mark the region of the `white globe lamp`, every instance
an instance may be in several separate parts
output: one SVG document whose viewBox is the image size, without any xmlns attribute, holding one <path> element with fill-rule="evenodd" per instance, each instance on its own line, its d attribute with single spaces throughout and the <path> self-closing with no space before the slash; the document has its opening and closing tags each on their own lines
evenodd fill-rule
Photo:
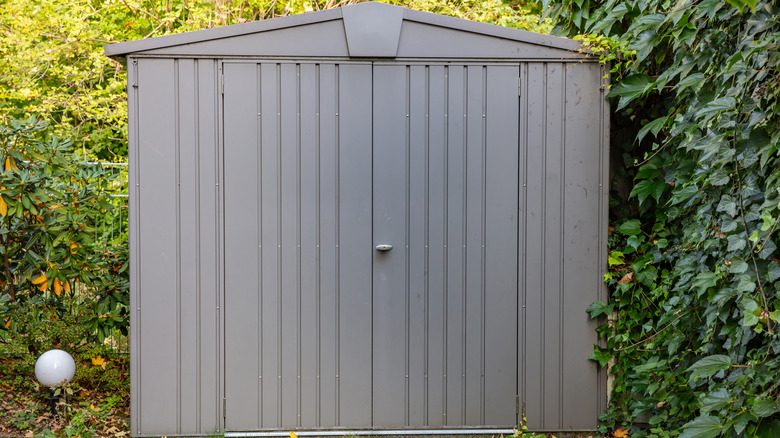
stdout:
<svg viewBox="0 0 780 438">
<path fill-rule="evenodd" d="M 62 350 L 54 349 L 46 352 L 41 355 L 36 362 L 35 367 L 35 373 L 36 377 L 41 384 L 48 387 L 55 387 L 70 382 L 74 376 L 75 372 L 75 363 L 71 355 Z"/>
</svg>

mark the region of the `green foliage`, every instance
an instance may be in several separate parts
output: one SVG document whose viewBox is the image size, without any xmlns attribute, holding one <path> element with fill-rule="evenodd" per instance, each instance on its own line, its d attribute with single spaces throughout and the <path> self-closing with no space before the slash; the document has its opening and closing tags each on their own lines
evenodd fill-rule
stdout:
<svg viewBox="0 0 780 438">
<path fill-rule="evenodd" d="M 593 317 L 610 315 L 612 320 L 597 330 L 606 337 L 605 347 L 596 347 L 591 357 L 604 365 L 613 360 L 616 380 L 610 410 L 604 417 L 603 432 L 620 424 L 634 423 L 632 435 L 657 437 L 778 436 L 780 379 L 780 326 L 780 252 L 777 248 L 780 214 L 780 8 L 772 1 L 669 0 L 552 0 L 546 12 L 557 21 L 556 31 L 570 35 L 587 34 L 579 39 L 611 51 L 615 67 L 610 95 L 616 109 L 612 119 L 612 160 L 615 177 L 612 188 L 609 272 L 604 278 L 611 290 L 610 303 L 595 303 L 588 309 Z"/>
<path fill-rule="evenodd" d="M 102 194 L 114 182 L 101 166 L 92 166 L 74 162 L 67 152 L 68 142 L 45 136 L 47 124 L 32 118 L 25 121 L 12 120 L 9 124 L 0 124 L 0 238 L 0 317 L 2 328 L 37 339 L 29 348 L 45 347 L 47 342 L 58 342 L 52 331 L 56 324 L 46 324 L 47 320 L 61 320 L 72 313 L 73 304 L 88 296 L 92 306 L 84 311 L 86 327 L 101 341 L 116 329 L 127 331 L 127 250 L 106 250 L 95 242 L 95 221 L 114 207 Z M 40 327 L 48 331 L 38 339 L 33 335 Z M 55 313 L 42 316 L 43 308 Z M 71 303 L 69 308 L 63 303 L 66 299 Z"/>
<path fill-rule="evenodd" d="M 0 59 L 0 116 L 24 118 L 34 115 L 53 121 L 49 129 L 56 137 L 73 137 L 74 143 L 69 148 L 104 161 L 125 161 L 127 154 L 127 105 L 125 93 L 126 71 L 123 65 L 103 55 L 103 44 L 133 40 L 337 7 L 357 1 L 353 0 L 293 0 L 285 2 L 266 0 L 7 0 L 0 3 L 0 45 L 3 49 Z M 550 19 L 539 25 L 539 11 L 534 9 L 533 2 L 512 0 L 462 0 L 458 1 L 428 0 L 392 1 L 393 3 L 427 11 L 528 30 L 547 32 L 552 28 Z"/>
</svg>

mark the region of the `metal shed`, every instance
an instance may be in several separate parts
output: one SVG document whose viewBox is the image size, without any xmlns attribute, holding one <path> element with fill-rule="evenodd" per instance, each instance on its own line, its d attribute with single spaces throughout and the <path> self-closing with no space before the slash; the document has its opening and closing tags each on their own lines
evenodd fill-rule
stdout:
<svg viewBox="0 0 780 438">
<path fill-rule="evenodd" d="M 280 435 L 288 431 L 361 431 L 376 434 L 486 433 L 515 428 L 523 405 L 532 431 L 592 430 L 606 403 L 606 376 L 587 358 L 597 337 L 585 310 L 592 301 L 605 298 L 603 279 L 607 232 L 608 116 L 602 68 L 574 41 L 421 12 L 381 3 L 362 3 L 337 9 L 106 46 L 106 55 L 128 59 L 131 291 L 131 430 L 133 435 L 193 435 L 227 431 L 228 436 Z"/>
</svg>

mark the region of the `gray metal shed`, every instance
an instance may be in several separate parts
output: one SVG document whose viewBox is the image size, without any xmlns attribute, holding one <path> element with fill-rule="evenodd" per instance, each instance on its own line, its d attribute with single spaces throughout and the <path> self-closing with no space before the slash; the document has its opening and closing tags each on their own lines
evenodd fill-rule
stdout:
<svg viewBox="0 0 780 438">
<path fill-rule="evenodd" d="M 128 58 L 131 273 L 131 430 L 133 435 L 193 435 L 228 431 L 229 436 L 279 435 L 291 431 L 358 431 L 389 434 L 488 433 L 517 426 L 519 405 L 525 404 L 529 429 L 544 431 L 592 430 L 607 401 L 605 375 L 587 358 L 597 337 L 585 310 L 593 300 L 606 298 L 602 280 L 606 257 L 608 113 L 600 65 L 573 41 L 375 3 L 362 3 L 344 8 L 106 46 L 106 55 Z"/>
</svg>

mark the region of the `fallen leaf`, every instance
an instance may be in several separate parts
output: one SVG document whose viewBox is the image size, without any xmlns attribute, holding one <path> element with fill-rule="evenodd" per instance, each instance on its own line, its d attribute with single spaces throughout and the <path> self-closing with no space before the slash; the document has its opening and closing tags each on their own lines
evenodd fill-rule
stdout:
<svg viewBox="0 0 780 438">
<path fill-rule="evenodd" d="M 289 435 L 290 437 L 291 438 L 298 438 L 297 435 L 296 433 L 295 435 L 295 433 L 291 431 Z"/>
<path fill-rule="evenodd" d="M 104 364 L 105 360 L 105 359 L 100 356 L 98 356 L 96 357 L 91 359 L 92 364 L 96 366 L 100 366 Z"/>
<path fill-rule="evenodd" d="M 625 438 L 629 436 L 629 430 L 620 428 L 619 428 L 613 432 L 613 436 L 616 438 Z"/>
<path fill-rule="evenodd" d="M 634 276 L 633 272 L 629 272 L 621 278 L 618 282 L 618 284 L 623 284 L 628 283 L 633 281 L 633 276 Z"/>
</svg>

